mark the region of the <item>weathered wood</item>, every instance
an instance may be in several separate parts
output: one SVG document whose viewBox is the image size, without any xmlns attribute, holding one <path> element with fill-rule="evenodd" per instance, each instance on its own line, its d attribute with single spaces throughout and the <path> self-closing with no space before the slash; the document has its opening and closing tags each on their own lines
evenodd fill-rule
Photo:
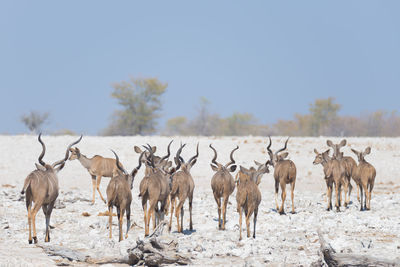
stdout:
<svg viewBox="0 0 400 267">
<path fill-rule="evenodd" d="M 37 245 L 37 247 L 39 247 L 43 249 L 45 253 L 46 253 L 51 256 L 59 256 L 63 258 L 70 260 L 68 261 L 72 261 L 74 260 L 80 262 L 86 262 L 89 258 L 89 256 L 83 254 L 83 253 L 69 249 L 69 248 L 58 246 L 53 245 L 49 246 L 41 245 Z"/>
<path fill-rule="evenodd" d="M 347 266 L 345 267 L 352 266 L 358 266 L 367 267 L 378 266 L 387 267 L 400 266 L 400 258 L 396 261 L 386 260 L 364 255 L 351 254 L 347 253 L 338 253 L 331 247 L 329 243 L 326 242 L 322 234 L 320 228 L 317 231 L 319 237 L 320 245 L 320 249 L 323 255 L 323 259 L 328 266 Z"/>
<path fill-rule="evenodd" d="M 59 256 L 70 261 L 82 262 L 96 264 L 123 263 L 131 265 L 139 264 L 143 263 L 149 266 L 158 266 L 164 264 L 173 264 L 186 265 L 191 263 L 190 257 L 176 252 L 178 244 L 176 240 L 168 237 L 161 237 L 165 228 L 167 227 L 167 221 L 162 221 L 150 236 L 142 240 L 136 240 L 136 247 L 129 249 L 126 256 L 118 258 L 106 258 L 96 259 L 77 251 L 65 247 L 55 246 L 37 246 L 40 247 L 49 255 L 54 256 Z"/>
</svg>

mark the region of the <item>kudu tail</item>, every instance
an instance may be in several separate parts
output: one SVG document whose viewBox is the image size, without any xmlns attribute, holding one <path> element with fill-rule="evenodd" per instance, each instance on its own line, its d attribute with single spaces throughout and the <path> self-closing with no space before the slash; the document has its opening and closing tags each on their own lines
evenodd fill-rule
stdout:
<svg viewBox="0 0 400 267">
<path fill-rule="evenodd" d="M 25 179 L 23 188 L 21 192 L 22 196 L 24 194 L 30 185 L 31 179 L 27 178 L 28 179 Z"/>
</svg>

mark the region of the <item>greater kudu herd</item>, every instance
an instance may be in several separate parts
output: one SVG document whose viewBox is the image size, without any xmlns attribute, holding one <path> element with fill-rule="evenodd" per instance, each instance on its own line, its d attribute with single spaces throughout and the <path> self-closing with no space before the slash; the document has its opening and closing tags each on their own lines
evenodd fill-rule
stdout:
<svg viewBox="0 0 400 267">
<path fill-rule="evenodd" d="M 181 144 L 174 158 L 175 167 L 169 159 L 171 142 L 167 146 L 167 155 L 161 157 L 155 155 L 157 148 L 148 144 L 143 145 L 143 151 L 139 146 L 134 147 L 135 152 L 140 154 L 137 166 L 130 173 L 125 170 L 118 157 L 117 153 L 113 151 L 115 159 L 96 156 L 89 158 L 82 154 L 77 147 L 72 147 L 81 141 L 82 137 L 68 146 L 64 158 L 50 165 L 43 161 L 46 149 L 40 134 L 38 140 L 42 146 L 42 151 L 36 164 L 36 169 L 27 176 L 21 194 L 26 193 L 26 205 L 28 213 L 29 237 L 28 241 L 32 244 L 32 225 L 33 227 L 33 241 L 37 243 L 35 220 L 38 210 L 42 207 L 46 220 L 46 228 L 45 243 L 50 241 L 50 232 L 49 226 L 51 213 L 58 195 L 59 188 L 57 174 L 65 165 L 67 159 L 71 160 L 78 159 L 91 175 L 93 186 L 93 193 L 92 204 L 94 204 L 96 189 L 104 202 L 99 186 L 102 177 L 112 177 L 107 187 L 107 203 L 109 219 L 109 237 L 112 238 L 112 210 L 114 205 L 117 209 L 119 232 L 119 241 L 123 240 L 122 226 L 124 213 L 126 213 L 127 227 L 125 238 L 127 238 L 130 227 L 130 220 L 133 182 L 142 165 L 146 167 L 139 188 L 139 196 L 142 200 L 145 236 L 149 236 L 149 226 L 151 217 L 153 221 L 153 230 L 168 213 L 169 205 L 170 211 L 169 232 L 172 227 L 172 218 L 175 213 L 177 224 L 177 232 L 183 233 L 184 202 L 188 199 L 190 218 L 189 231 L 193 230 L 192 212 L 195 183 L 190 170 L 197 162 L 199 155 L 199 143 L 196 148 L 196 154 L 186 162 L 181 155 L 182 151 L 186 144 Z M 286 196 L 286 185 L 291 184 L 292 213 L 295 213 L 294 202 L 294 192 L 297 172 L 295 163 L 286 157 L 290 154 L 286 151 L 289 137 L 285 142 L 283 147 L 273 152 L 271 148 L 272 142 L 269 136 L 269 143 L 266 149 L 268 156 L 264 163 L 254 161 L 256 166 L 247 168 L 241 165 L 235 179 L 231 173 L 235 172 L 237 168 L 236 162 L 233 156 L 240 146 L 236 146 L 230 153 L 230 161 L 224 165 L 217 161 L 217 151 L 210 143 L 209 148 L 215 153 L 211 161 L 211 169 L 215 172 L 211 180 L 211 187 L 218 210 L 218 230 L 225 230 L 227 207 L 230 196 L 237 187 L 236 195 L 237 209 L 239 216 L 239 223 L 240 241 L 242 238 L 242 215 L 244 211 L 248 238 L 250 235 L 250 218 L 253 214 L 253 237 L 256 237 L 256 225 L 259 206 L 261 202 L 261 192 L 258 187 L 264 174 L 269 172 L 269 167 L 274 168 L 276 212 L 283 215 Z M 340 212 L 342 186 L 345 194 L 344 207 L 348 206 L 350 202 L 351 187 L 351 177 L 354 181 L 360 194 L 359 201 L 361 205 L 361 210 L 369 210 L 372 191 L 376 174 L 375 168 L 364 159 L 372 151 L 369 146 L 362 152 L 351 149 L 358 159 L 358 165 L 350 156 L 344 156 L 340 149 L 346 145 L 346 140 L 342 140 L 338 145 L 327 139 L 327 145 L 333 149 L 333 155 L 329 155 L 329 149 L 321 153 L 314 149 L 316 156 L 313 164 L 322 164 L 327 188 L 327 210 L 332 210 L 332 192 L 334 186 L 336 200 L 335 204 L 336 210 Z M 278 200 L 279 186 L 282 190 L 280 207 Z M 32 210 L 32 201 L 34 206 Z"/>
</svg>

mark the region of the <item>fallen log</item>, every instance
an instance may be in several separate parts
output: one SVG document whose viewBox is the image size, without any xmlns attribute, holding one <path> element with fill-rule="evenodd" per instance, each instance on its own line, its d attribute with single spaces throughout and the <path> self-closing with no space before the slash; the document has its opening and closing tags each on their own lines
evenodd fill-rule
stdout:
<svg viewBox="0 0 400 267">
<path fill-rule="evenodd" d="M 52 245 L 37 245 L 37 247 L 39 247 L 43 249 L 45 253 L 51 256 L 59 256 L 63 258 L 68 259 L 69 261 L 88 262 L 86 261 L 90 258 L 82 253 L 65 247 L 64 247 Z"/>
<path fill-rule="evenodd" d="M 324 238 L 320 229 L 317 230 L 319 238 L 320 246 L 320 250 L 323 256 L 323 259 L 328 266 L 339 266 L 337 267 L 344 266 L 362 266 L 367 267 L 378 266 L 387 267 L 400 266 L 400 259 L 394 261 L 372 257 L 371 256 L 361 255 L 346 253 L 338 253 L 332 248 L 330 244 L 326 242 Z"/>
<path fill-rule="evenodd" d="M 148 266 L 158 266 L 164 264 L 173 264 L 186 265 L 191 263 L 190 257 L 181 253 L 178 253 L 178 243 L 174 238 L 166 237 L 161 237 L 167 224 L 167 221 L 162 221 L 150 236 L 142 240 L 138 239 L 134 248 L 128 250 L 126 256 L 115 258 L 108 258 L 96 259 L 82 253 L 65 247 L 55 246 L 45 246 L 37 245 L 40 247 L 49 255 L 54 256 L 59 256 L 70 261 L 74 261 L 95 264 L 123 263 L 131 265 L 139 264 L 144 264 Z"/>
</svg>

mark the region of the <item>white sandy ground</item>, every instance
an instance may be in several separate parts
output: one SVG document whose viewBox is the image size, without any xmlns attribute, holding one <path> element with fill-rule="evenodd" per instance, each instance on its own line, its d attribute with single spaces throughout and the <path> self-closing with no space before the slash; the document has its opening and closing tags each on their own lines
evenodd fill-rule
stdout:
<svg viewBox="0 0 400 267">
<path fill-rule="evenodd" d="M 275 209 L 272 172 L 263 176 L 261 185 L 262 199 L 259 210 L 256 238 L 245 238 L 239 242 L 238 214 L 236 210 L 236 190 L 231 196 L 227 211 L 226 231 L 219 231 L 217 227 L 217 209 L 210 186 L 210 181 L 213 174 L 209 164 L 214 153 L 207 147 L 211 142 L 218 151 L 218 161 L 225 164 L 229 158 L 229 153 L 237 145 L 241 146 L 234 156 L 238 164 L 249 167 L 254 165 L 253 160 L 266 161 L 266 138 L 262 137 L 101 137 L 85 136 L 78 146 L 83 154 L 90 156 L 98 154 L 112 158 L 111 147 L 118 153 L 122 162 L 129 171 L 137 165 L 138 155 L 133 150 L 133 146 L 148 143 L 158 146 L 159 154 L 165 154 L 167 144 L 173 138 L 172 152 L 175 153 L 181 141 L 187 144 L 183 152 L 185 160 L 195 154 L 195 144 L 200 141 L 200 155 L 196 165 L 192 169 L 192 175 L 195 181 L 193 212 L 194 232 L 188 231 L 189 215 L 187 202 L 185 203 L 184 234 L 176 234 L 176 221 L 174 217 L 171 235 L 177 236 L 180 251 L 192 254 L 193 265 L 225 266 L 231 263 L 244 266 L 270 265 L 307 266 L 319 259 L 319 241 L 316 231 L 319 226 L 325 237 L 337 251 L 357 253 L 400 261 L 400 179 L 399 174 L 400 138 L 347 138 L 348 144 L 342 151 L 347 155 L 355 157 L 350 151 L 350 147 L 360 150 L 372 146 L 372 153 L 365 158 L 376 167 L 377 175 L 371 203 L 371 211 L 360 212 L 354 188 L 351 198 L 352 203 L 348 209 L 342 208 L 342 212 L 326 211 L 325 192 L 326 188 L 321 165 L 313 166 L 314 147 L 321 151 L 327 149 L 326 138 L 293 138 L 289 141 L 288 150 L 297 167 L 297 177 L 295 195 L 296 214 L 290 214 L 290 193 L 286 200 L 287 215 L 279 215 Z M 59 202 L 51 217 L 51 225 L 56 226 L 51 231 L 51 242 L 45 244 L 61 246 L 80 251 L 95 258 L 112 257 L 126 254 L 127 248 L 134 247 L 138 238 L 143 238 L 143 213 L 138 196 L 138 187 L 143 175 L 143 167 L 134 182 L 131 220 L 139 226 L 130 230 L 128 240 L 117 242 L 118 230 L 116 216 L 113 221 L 113 238 L 109 240 L 107 227 L 108 217 L 96 216 L 107 209 L 96 192 L 96 204 L 91 207 L 92 188 L 90 176 L 77 160 L 68 162 L 59 175 L 60 191 Z M 0 136 L 0 257 L 0 266 L 47 266 L 69 262 L 58 257 L 49 257 L 38 247 L 28 244 L 28 228 L 25 202 L 20 193 L 25 178 L 33 168 L 42 149 L 35 136 Z M 77 137 L 67 136 L 43 136 L 48 149 L 44 160 L 50 163 L 62 158 L 66 148 Z M 45 222 L 43 213 L 39 211 L 36 221 L 39 244 L 44 245 L 44 234 Z M 283 146 L 284 137 L 273 137 L 273 150 Z M 106 188 L 110 178 L 103 178 L 101 185 L 102 194 L 106 198 Z M 81 215 L 86 211 L 92 216 L 86 217 Z M 331 138 L 335 143 L 341 139 Z M 124 218 L 124 230 L 127 225 Z"/>
</svg>

